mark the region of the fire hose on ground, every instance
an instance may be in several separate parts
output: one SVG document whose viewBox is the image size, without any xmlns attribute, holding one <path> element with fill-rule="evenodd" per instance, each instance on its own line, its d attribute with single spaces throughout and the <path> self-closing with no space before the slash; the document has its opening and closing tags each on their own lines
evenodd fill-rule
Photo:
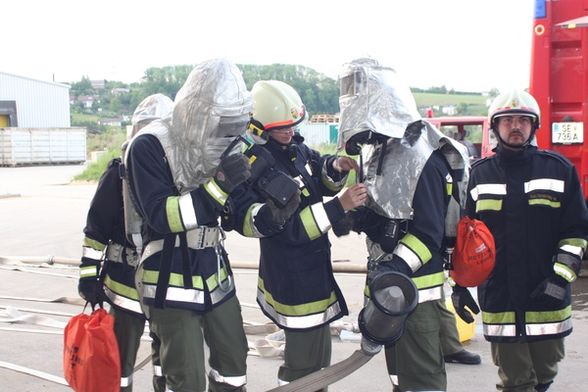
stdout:
<svg viewBox="0 0 588 392">
<path fill-rule="evenodd" d="M 395 272 L 387 272 L 376 277 L 369 285 L 371 296 L 370 301 L 361 311 L 359 315 L 359 328 L 362 334 L 360 349 L 355 351 L 351 356 L 344 360 L 289 383 L 270 390 L 267 392 L 312 392 L 323 388 L 344 378 L 364 365 L 380 352 L 383 345 L 390 345 L 397 341 L 403 333 L 405 318 L 416 308 L 418 301 L 418 291 L 410 278 Z M 0 264 L 19 262 L 25 264 L 59 264 L 75 266 L 79 266 L 79 259 L 74 259 L 50 256 L 44 257 L 21 257 L 0 257 Z M 1 367 L 40 377 L 53 382 L 62 383 L 62 378 L 9 363 L 0 363 Z M 333 272 L 356 273 L 366 273 L 365 265 L 333 263 Z M 231 267 L 238 269 L 258 269 L 257 263 L 237 262 L 232 262 Z M 64 297 L 50 302 L 62 302 L 67 303 L 78 302 Z M 149 356 L 136 366 L 138 370 L 150 361 Z M 15 299 L 19 297 L 5 297 Z"/>
</svg>

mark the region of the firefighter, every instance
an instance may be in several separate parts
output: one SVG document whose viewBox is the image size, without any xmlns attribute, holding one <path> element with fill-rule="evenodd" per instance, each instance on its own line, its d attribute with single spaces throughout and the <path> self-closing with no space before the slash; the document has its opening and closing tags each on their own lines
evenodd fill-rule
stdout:
<svg viewBox="0 0 588 392">
<path fill-rule="evenodd" d="M 349 171 L 358 167 L 352 158 L 320 154 L 306 145 L 295 129 L 306 119 L 306 110 L 298 93 L 289 85 L 281 81 L 269 80 L 256 82 L 252 89 L 253 109 L 250 127 L 252 135 L 269 137 L 267 143 L 258 147 L 257 155 L 273 162 L 271 169 L 285 175 L 299 189 L 282 208 L 254 185 L 243 191 L 239 197 L 231 196 L 236 229 L 243 235 L 260 238 L 260 259 L 257 300 L 264 314 L 285 331 L 285 359 L 278 372 L 278 385 L 285 384 L 329 365 L 331 357 L 331 341 L 329 323 L 348 314 L 347 306 L 333 274 L 327 233 L 333 222 L 343 218 L 345 212 L 365 202 L 367 195 L 365 187 L 360 185 L 349 188 L 338 197 L 323 202 L 323 196 L 333 196 L 343 188 Z M 251 172 L 257 171 L 255 161 Z M 256 182 L 265 182 L 264 177 Z"/>
<path fill-rule="evenodd" d="M 204 344 L 210 348 L 208 382 L 208 391 L 245 391 L 247 346 L 239 302 L 236 296 L 234 280 L 227 256 L 223 246 L 224 233 L 217 222 L 230 192 L 250 175 L 249 163 L 237 148 L 228 148 L 234 138 L 245 132 L 251 108 L 251 98 L 238 68 L 223 58 L 202 62 L 194 68 L 176 96 L 171 118 L 151 123 L 130 142 L 126 160 L 130 189 L 139 214 L 144 219 L 144 249 L 136 276 L 138 290 L 149 318 L 152 333 L 161 343 L 160 360 L 168 391 L 205 391 L 207 382 L 205 369 Z"/>
<path fill-rule="evenodd" d="M 340 141 L 348 153 L 361 154 L 366 163 L 362 166 L 363 178 L 370 195 L 366 208 L 359 208 L 351 214 L 353 230 L 367 234 L 368 258 L 368 283 L 385 271 L 396 271 L 412 278 L 418 290 L 418 306 L 406 319 L 403 334 L 394 345 L 386 347 L 385 351 L 389 373 L 395 390 L 408 391 L 446 391 L 447 382 L 441 340 L 441 316 L 438 301 L 444 298 L 443 287 L 444 282 L 443 261 L 445 250 L 446 224 L 455 227 L 459 213 L 458 199 L 467 179 L 467 152 L 458 142 L 446 137 L 430 124 L 422 122 L 413 97 L 394 69 L 383 66 L 371 59 L 357 59 L 346 65 L 340 77 L 341 89 L 340 103 L 341 109 Z"/>
<path fill-rule="evenodd" d="M 135 247 L 126 239 L 124 222 L 121 171 L 121 158 L 116 158 L 109 162 L 107 169 L 100 179 L 96 192 L 91 202 L 84 231 L 83 253 L 80 266 L 80 277 L 78 287 L 80 295 L 94 307 L 105 299 L 111 306 L 111 312 L 115 318 L 114 330 L 119 348 L 121 365 L 121 391 L 132 392 L 132 378 L 136 357 L 146 320 L 140 306 L 134 280 L 135 268 L 138 258 Z M 154 94 L 144 99 L 137 107 L 132 118 L 133 130 L 131 136 L 155 119 L 166 117 L 171 114 L 173 103 L 171 99 L 161 94 Z M 165 387 L 157 357 L 157 350 L 154 350 L 153 362 L 154 370 L 154 387 L 157 392 L 163 392 Z M 101 267 L 101 260 L 105 261 Z"/>
<path fill-rule="evenodd" d="M 574 165 L 557 153 L 538 149 L 533 143 L 535 134 L 540 125 L 540 109 L 535 99 L 525 91 L 513 90 L 496 97 L 490 107 L 488 115 L 492 130 L 498 141 L 495 155 L 474 164 L 468 188 L 466 211 L 468 216 L 482 220 L 488 227 L 494 237 L 497 253 L 495 266 L 490 276 L 478 289 L 478 298 L 481 306 L 485 339 L 491 342 L 491 354 L 500 378 L 498 389 L 508 391 L 546 391 L 553 382 L 558 370 L 558 363 L 564 356 L 564 337 L 572 332 L 571 292 L 570 284 L 576 279 L 586 247 L 588 235 L 588 213 Z M 453 295 L 458 315 L 473 299 L 467 289 L 456 286 Z"/>
</svg>

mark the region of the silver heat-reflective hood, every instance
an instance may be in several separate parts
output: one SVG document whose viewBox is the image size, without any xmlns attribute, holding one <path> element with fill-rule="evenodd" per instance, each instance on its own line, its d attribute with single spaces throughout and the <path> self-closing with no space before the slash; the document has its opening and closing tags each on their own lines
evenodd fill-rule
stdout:
<svg viewBox="0 0 588 392">
<path fill-rule="evenodd" d="M 247 89 L 240 70 L 226 59 L 215 59 L 201 63 L 194 68 L 175 97 L 173 114 L 171 120 L 157 122 L 149 130 L 162 141 L 175 183 L 181 193 L 192 190 L 205 182 L 214 175 L 222 154 L 234 138 L 245 133 L 252 106 L 252 97 Z M 233 151 L 240 151 L 241 145 L 236 145 Z"/>
<path fill-rule="evenodd" d="M 425 164 L 434 150 L 441 150 L 454 173 L 463 174 L 458 183 L 461 203 L 465 200 L 466 187 L 469 174 L 467 149 L 458 142 L 444 135 L 431 124 L 421 119 L 413 96 L 409 88 L 393 68 L 383 66 L 373 59 L 358 59 L 345 64 L 340 76 L 340 96 L 341 122 L 339 130 L 339 150 L 344 148 L 351 154 L 350 145 L 357 143 L 361 148 L 363 163 L 364 182 L 368 188 L 370 199 L 367 206 L 379 214 L 392 219 L 412 219 L 413 213 L 412 202 L 417 184 Z M 383 143 L 386 143 L 384 158 L 380 159 Z M 377 175 L 377 169 L 381 162 L 381 173 Z"/>
<path fill-rule="evenodd" d="M 401 79 L 393 68 L 383 66 L 373 59 L 357 59 L 345 64 L 340 75 L 340 122 L 339 147 L 343 148 L 354 135 L 368 131 L 394 138 L 402 138 L 408 125 L 421 119 L 413 96 L 409 88 Z"/>
<path fill-rule="evenodd" d="M 382 145 L 365 145 L 362 149 L 364 163 L 363 170 L 365 177 L 364 183 L 367 185 L 370 198 L 367 206 L 380 215 L 393 219 L 412 219 L 413 213 L 412 202 L 417 184 L 425 164 L 434 150 L 440 149 L 454 172 L 464 173 L 461 180 L 453 184 L 459 186 L 460 203 L 464 204 L 469 171 L 467 149 L 460 143 L 444 135 L 431 124 L 424 121 L 425 126 L 421 131 L 420 137 L 411 145 L 403 139 L 389 138 L 382 164 L 382 170 L 380 175 L 376 174 L 379 159 L 379 155 L 382 150 Z"/>
</svg>

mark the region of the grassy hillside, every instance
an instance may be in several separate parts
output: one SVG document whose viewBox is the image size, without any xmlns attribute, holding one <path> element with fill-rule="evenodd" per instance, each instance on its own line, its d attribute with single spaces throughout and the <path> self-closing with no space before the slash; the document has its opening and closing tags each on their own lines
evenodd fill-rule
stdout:
<svg viewBox="0 0 588 392">
<path fill-rule="evenodd" d="M 487 115 L 487 101 L 490 97 L 486 96 L 473 94 L 448 94 L 434 93 L 414 92 L 413 95 L 422 114 L 429 107 L 434 109 L 435 116 L 442 116 L 441 108 L 445 106 L 455 106 L 457 110 L 458 115 Z"/>
</svg>

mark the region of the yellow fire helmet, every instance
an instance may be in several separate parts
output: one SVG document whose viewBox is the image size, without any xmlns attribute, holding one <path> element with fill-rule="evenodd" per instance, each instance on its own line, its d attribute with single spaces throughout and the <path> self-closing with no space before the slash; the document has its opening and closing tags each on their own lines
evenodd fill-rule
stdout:
<svg viewBox="0 0 588 392">
<path fill-rule="evenodd" d="M 274 130 L 295 127 L 303 121 L 306 117 L 306 109 L 298 93 L 289 85 L 281 81 L 273 80 L 259 81 L 255 83 L 251 91 L 253 99 L 253 109 L 251 121 L 249 125 L 249 131 L 252 135 L 263 138 L 268 137 L 263 133 Z"/>
</svg>

